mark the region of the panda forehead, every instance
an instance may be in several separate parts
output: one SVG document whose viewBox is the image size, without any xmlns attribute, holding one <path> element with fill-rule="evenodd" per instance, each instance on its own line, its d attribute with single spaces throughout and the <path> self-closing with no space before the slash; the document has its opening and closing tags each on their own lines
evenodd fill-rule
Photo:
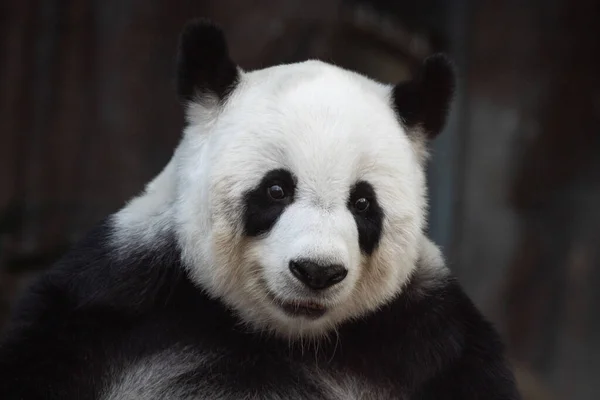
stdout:
<svg viewBox="0 0 600 400">
<path fill-rule="evenodd" d="M 389 88 L 360 75 L 320 62 L 310 62 L 268 68 L 246 74 L 218 121 L 215 134 L 221 136 L 219 150 L 213 154 L 217 168 L 215 180 L 234 180 L 240 190 L 256 185 L 267 172 L 277 169 L 288 169 L 303 186 L 317 193 L 327 192 L 332 194 L 345 191 L 358 181 L 391 181 L 383 177 L 396 177 L 410 167 L 411 150 L 409 141 L 389 103 Z"/>
<path fill-rule="evenodd" d="M 246 88 L 257 88 L 275 93 L 284 93 L 301 86 L 314 84 L 326 91 L 337 88 L 358 88 L 366 92 L 371 92 L 386 98 L 391 88 L 387 85 L 383 84 L 353 71 L 348 70 L 317 60 L 309 60 L 303 62 L 273 66 L 244 73 L 243 80 L 250 85 Z M 326 82 L 325 88 L 321 85 Z"/>
<path fill-rule="evenodd" d="M 245 109 L 260 108 L 265 108 L 270 111 L 306 113 L 319 115 L 319 111 L 330 113 L 337 111 L 344 114 L 345 120 L 352 119 L 352 115 L 365 117 L 374 111 L 385 112 L 395 118 L 390 106 L 390 99 L 391 87 L 385 85 L 353 72 L 319 61 L 307 61 L 302 63 L 283 65 L 250 72 L 245 74 L 237 92 L 241 108 Z"/>
<path fill-rule="evenodd" d="M 239 129 L 230 140 L 222 141 L 219 151 L 213 154 L 216 165 L 235 176 L 244 176 L 247 183 L 258 181 L 263 175 L 272 170 L 285 169 L 292 173 L 300 182 L 326 185 L 332 189 L 338 186 L 344 187 L 359 180 L 368 180 L 373 176 L 392 176 L 401 173 L 412 153 L 401 133 L 393 131 L 386 137 L 381 136 L 381 131 L 374 133 L 351 124 L 345 124 L 334 116 L 326 117 L 319 121 L 302 116 L 298 122 L 290 123 L 288 116 L 274 116 L 279 122 L 251 121 Z"/>
<path fill-rule="evenodd" d="M 304 165 L 317 164 L 324 158 L 338 160 L 338 164 L 347 164 L 373 163 L 375 158 L 383 159 L 391 148 L 398 152 L 408 149 L 409 142 L 389 101 L 390 88 L 353 72 L 317 61 L 308 62 L 279 66 L 247 73 L 220 118 L 217 135 L 225 134 L 223 141 L 231 148 L 239 148 L 248 155 L 276 161 L 282 158 L 304 160 Z"/>
</svg>

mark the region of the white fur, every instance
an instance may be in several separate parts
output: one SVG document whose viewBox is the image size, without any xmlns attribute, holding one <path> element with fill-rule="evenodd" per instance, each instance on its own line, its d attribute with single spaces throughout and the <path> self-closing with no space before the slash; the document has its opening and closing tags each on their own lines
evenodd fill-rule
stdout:
<svg viewBox="0 0 600 400">
<path fill-rule="evenodd" d="M 147 400 L 170 399 L 200 399 L 185 392 L 189 387 L 173 384 L 177 378 L 211 361 L 211 358 L 206 355 L 202 357 L 194 353 L 192 349 L 183 348 L 178 350 L 172 349 L 159 353 L 124 366 L 119 370 L 111 371 L 110 383 L 101 396 L 102 400 Z M 196 383 L 195 389 L 205 393 L 210 393 L 210 398 L 216 400 L 230 398 L 223 393 L 216 393 L 200 381 Z"/>
<path fill-rule="evenodd" d="M 176 380 L 193 371 L 203 370 L 207 377 L 210 377 L 210 371 L 213 363 L 218 363 L 223 354 L 207 352 L 201 355 L 189 347 L 169 349 L 141 359 L 135 362 L 113 368 L 109 375 L 108 384 L 99 398 L 106 400 L 165 400 L 169 399 L 192 400 L 240 400 L 240 393 L 229 391 L 221 385 L 211 385 L 210 380 L 197 379 L 188 381 L 183 385 Z M 395 398 L 385 386 L 375 386 L 359 376 L 333 371 L 329 368 L 308 367 L 299 365 L 295 367 L 301 369 L 304 376 L 322 390 L 324 398 L 332 400 L 353 400 L 368 399 L 379 400 Z M 290 387 L 286 386 L 278 387 L 274 386 L 262 394 L 248 391 L 243 398 L 249 400 L 287 400 L 306 399 L 305 387 L 300 386 Z"/>
<path fill-rule="evenodd" d="M 316 60 L 242 73 L 240 82 L 225 104 L 203 101 L 189 105 L 187 116 L 189 125 L 169 165 L 147 188 L 145 193 L 116 215 L 116 244 L 126 244 L 135 239 L 149 244 L 163 229 L 174 229 L 184 253 L 183 258 L 192 279 L 210 294 L 236 309 L 242 321 L 255 328 L 290 336 L 324 334 L 343 321 L 376 309 L 398 293 L 414 269 L 417 261 L 426 213 L 426 196 L 421 144 L 410 141 L 391 106 L 390 87 L 351 72 Z M 245 192 L 256 186 L 267 171 L 278 168 L 289 169 L 298 179 L 296 198 L 265 237 L 247 238 L 242 233 L 242 198 Z M 347 278 L 317 298 L 329 308 L 326 315 L 314 321 L 286 316 L 267 296 L 267 290 L 286 302 L 312 298 L 289 272 L 288 264 L 291 259 L 308 256 L 345 265 L 349 270 Z M 383 234 L 377 249 L 369 258 L 361 254 L 355 222 L 346 205 L 350 188 L 357 180 L 366 180 L 373 186 L 385 215 Z"/>
</svg>

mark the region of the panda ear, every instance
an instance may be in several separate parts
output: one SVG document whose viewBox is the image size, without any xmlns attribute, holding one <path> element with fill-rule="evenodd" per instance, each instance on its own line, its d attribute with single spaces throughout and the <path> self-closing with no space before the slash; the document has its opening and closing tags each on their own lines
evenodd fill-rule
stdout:
<svg viewBox="0 0 600 400">
<path fill-rule="evenodd" d="M 187 23 L 180 36 L 177 60 L 177 89 L 179 97 L 183 102 L 200 101 L 206 96 L 216 97 L 219 101 L 223 101 L 234 88 L 239 80 L 239 73 L 237 65 L 230 59 L 227 44 L 223 31 L 216 24 L 204 19 L 196 19 Z"/>
<path fill-rule="evenodd" d="M 451 104 L 455 86 L 455 74 L 453 65 L 447 57 L 441 54 L 437 54 L 429 57 L 424 61 L 414 79 L 409 81 L 398 84 L 394 87 L 392 96 L 395 108 L 404 125 L 408 128 L 409 132 L 423 132 L 428 139 L 433 139 L 441 132 L 445 125 L 448 112 Z"/>
</svg>

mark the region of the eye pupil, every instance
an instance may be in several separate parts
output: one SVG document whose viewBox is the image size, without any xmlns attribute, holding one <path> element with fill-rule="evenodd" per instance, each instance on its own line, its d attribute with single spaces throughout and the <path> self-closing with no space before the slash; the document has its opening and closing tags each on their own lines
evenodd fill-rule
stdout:
<svg viewBox="0 0 600 400">
<path fill-rule="evenodd" d="M 283 189 L 280 185 L 275 184 L 275 185 L 270 186 L 268 189 L 268 193 L 270 197 L 276 200 L 280 200 L 284 198 L 285 197 L 285 193 Z"/>
<path fill-rule="evenodd" d="M 367 210 L 370 204 L 368 200 L 365 198 L 359 198 L 355 203 L 355 209 L 359 212 L 363 212 Z"/>
</svg>

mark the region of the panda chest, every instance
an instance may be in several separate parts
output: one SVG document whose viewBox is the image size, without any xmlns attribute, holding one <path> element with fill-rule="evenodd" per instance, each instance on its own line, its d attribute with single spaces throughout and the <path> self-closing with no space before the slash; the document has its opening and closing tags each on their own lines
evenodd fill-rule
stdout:
<svg viewBox="0 0 600 400">
<path fill-rule="evenodd" d="M 341 400 L 345 399 L 354 400 L 382 400 L 386 399 L 395 400 L 404 400 L 408 398 L 396 392 L 395 388 L 379 385 L 372 382 L 357 374 L 335 371 L 325 372 L 317 370 L 313 372 L 315 381 L 319 387 L 323 394 L 323 399 L 334 400 Z"/>
<path fill-rule="evenodd" d="M 275 362 L 267 364 L 232 359 L 224 354 L 206 354 L 188 353 L 184 350 L 175 352 L 158 354 L 141 360 L 122 369 L 118 374 L 114 375 L 102 398 L 106 400 L 141 398 L 149 400 L 161 399 L 210 400 L 230 400 L 243 398 L 257 400 L 279 399 L 360 400 L 407 399 L 392 388 L 374 384 L 358 374 L 338 371 L 331 368 L 295 362 Z"/>
</svg>

